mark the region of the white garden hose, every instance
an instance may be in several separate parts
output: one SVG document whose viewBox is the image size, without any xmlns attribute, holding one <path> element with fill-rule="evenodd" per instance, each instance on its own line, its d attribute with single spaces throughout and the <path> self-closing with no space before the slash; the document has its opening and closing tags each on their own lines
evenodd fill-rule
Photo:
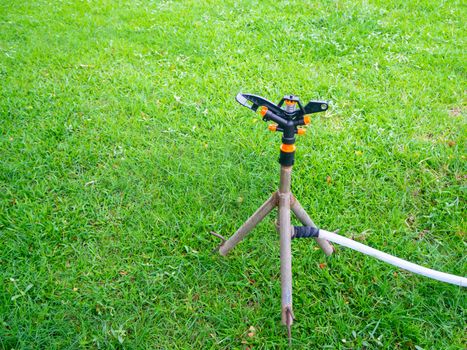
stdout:
<svg viewBox="0 0 467 350">
<path fill-rule="evenodd" d="M 440 281 L 445 282 L 463 287 L 467 287 L 467 278 L 441 272 L 418 265 L 396 257 L 367 246 L 345 237 L 338 235 L 338 234 L 319 229 L 319 237 L 357 251 L 364 254 L 371 256 L 380 260 L 408 271 L 434 279 Z"/>
</svg>

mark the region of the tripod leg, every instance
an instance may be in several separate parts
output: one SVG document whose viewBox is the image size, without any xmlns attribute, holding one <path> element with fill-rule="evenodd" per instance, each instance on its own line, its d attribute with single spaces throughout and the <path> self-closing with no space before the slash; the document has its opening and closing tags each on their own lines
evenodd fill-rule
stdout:
<svg viewBox="0 0 467 350">
<path fill-rule="evenodd" d="M 312 220 L 303 208 L 297 199 L 292 195 L 291 204 L 291 208 L 295 215 L 302 224 L 306 226 L 317 227 Z M 333 252 L 333 246 L 326 240 L 318 237 L 314 238 L 325 254 L 329 257 Z"/>
<path fill-rule="evenodd" d="M 271 210 L 277 206 L 277 193 L 274 193 L 259 209 L 249 218 L 244 223 L 234 234 L 234 235 L 221 245 L 219 249 L 219 253 L 223 256 L 227 255 L 231 249 L 233 249 L 256 225 L 265 217 L 269 214 Z"/>
<path fill-rule="evenodd" d="M 293 322 L 292 301 L 292 266 L 291 243 L 290 203 L 290 192 L 279 193 L 279 206 L 280 256 L 281 285 L 282 323 L 287 326 L 289 331 Z"/>
<path fill-rule="evenodd" d="M 279 194 L 279 208 L 278 212 L 280 240 L 280 261 L 281 283 L 281 316 L 282 324 L 286 325 L 288 332 L 290 341 L 291 326 L 293 322 L 292 295 L 292 265 L 291 242 L 291 223 L 290 212 L 291 196 L 290 187 L 292 166 L 281 166 Z"/>
</svg>

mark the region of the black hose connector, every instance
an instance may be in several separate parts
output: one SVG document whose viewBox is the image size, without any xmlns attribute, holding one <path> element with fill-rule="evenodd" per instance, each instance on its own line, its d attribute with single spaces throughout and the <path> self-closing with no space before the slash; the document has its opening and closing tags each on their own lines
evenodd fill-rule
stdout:
<svg viewBox="0 0 467 350">
<path fill-rule="evenodd" d="M 294 232 L 292 238 L 292 239 L 297 238 L 309 238 L 318 237 L 319 235 L 319 228 L 315 227 L 307 226 L 294 226 Z"/>
<path fill-rule="evenodd" d="M 281 149 L 279 159 L 279 163 L 283 166 L 293 166 L 294 164 L 294 158 L 295 152 L 283 152 Z"/>
</svg>

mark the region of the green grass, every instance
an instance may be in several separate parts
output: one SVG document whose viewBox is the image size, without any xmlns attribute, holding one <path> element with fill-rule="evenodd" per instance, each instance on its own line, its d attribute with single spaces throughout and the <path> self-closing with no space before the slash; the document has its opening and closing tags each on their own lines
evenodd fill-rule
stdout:
<svg viewBox="0 0 467 350">
<path fill-rule="evenodd" d="M 355 238 L 381 250 L 432 268 L 466 276 L 465 242 L 466 218 L 465 190 L 467 185 L 465 100 L 466 68 L 465 58 L 466 6 L 460 1 L 224 1 L 0 1 L 0 8 L 0 349 L 270 349 L 287 347 L 286 332 L 280 324 L 279 244 L 270 217 L 226 258 L 209 253 L 218 242 L 208 233 L 213 230 L 228 237 L 277 187 L 279 135 L 268 133 L 265 124 L 233 100 L 238 91 L 257 93 L 277 102 L 285 93 L 330 101 L 330 111 L 315 116 L 306 136 L 299 139 L 292 189 L 319 226 Z M 297 320 L 293 328 L 293 348 L 366 349 L 465 349 L 466 292 L 460 288 L 417 276 L 343 248 L 327 259 L 311 240 L 293 242 L 294 306 Z"/>
</svg>

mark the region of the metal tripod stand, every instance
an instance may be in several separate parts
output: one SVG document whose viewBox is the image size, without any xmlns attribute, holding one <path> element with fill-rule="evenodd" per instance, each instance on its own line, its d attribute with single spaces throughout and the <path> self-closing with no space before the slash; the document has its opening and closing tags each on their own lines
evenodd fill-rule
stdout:
<svg viewBox="0 0 467 350">
<path fill-rule="evenodd" d="M 280 255 L 282 322 L 285 326 L 286 324 L 290 343 L 291 335 L 291 328 L 294 318 L 292 303 L 292 270 L 291 239 L 296 238 L 313 237 L 326 255 L 332 255 L 333 247 L 327 240 L 318 237 L 318 230 L 312 220 L 291 192 L 291 173 L 294 162 L 295 144 L 295 134 L 303 134 L 304 130 L 297 127 L 310 123 L 310 118 L 305 115 L 317 112 L 325 111 L 328 107 L 327 103 L 319 101 L 311 101 L 303 108 L 298 98 L 292 95 L 284 97 L 277 105 L 261 97 L 249 94 L 238 94 L 236 98 L 239 103 L 255 111 L 259 110 L 264 121 L 274 121 L 278 125 L 270 125 L 269 130 L 283 132 L 282 142 L 279 161 L 281 165 L 279 190 L 275 193 L 249 218 L 243 224 L 231 237 L 219 246 L 219 253 L 223 256 L 227 255 L 246 235 L 276 207 L 278 207 L 278 215 L 277 226 L 280 236 Z M 304 226 L 291 226 L 291 210 Z M 285 108 L 281 107 L 285 101 Z"/>
</svg>

